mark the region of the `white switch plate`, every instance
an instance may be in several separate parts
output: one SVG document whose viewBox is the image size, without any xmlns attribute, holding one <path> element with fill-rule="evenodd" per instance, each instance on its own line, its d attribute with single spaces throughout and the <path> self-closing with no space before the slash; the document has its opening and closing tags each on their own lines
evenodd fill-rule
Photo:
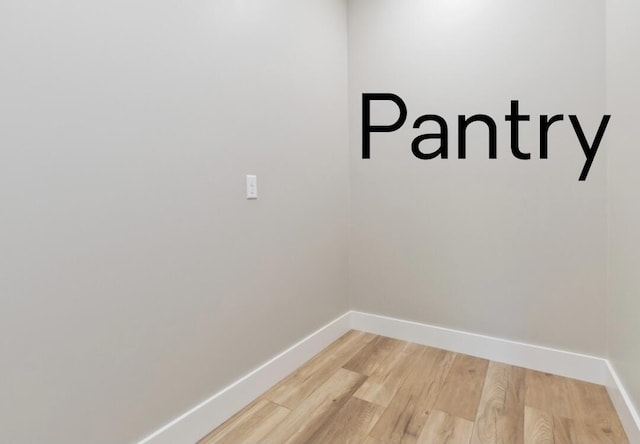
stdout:
<svg viewBox="0 0 640 444">
<path fill-rule="evenodd" d="M 255 175 L 247 175 L 246 178 L 246 198 L 249 199 L 257 199 L 258 196 L 257 191 L 257 176 Z"/>
</svg>

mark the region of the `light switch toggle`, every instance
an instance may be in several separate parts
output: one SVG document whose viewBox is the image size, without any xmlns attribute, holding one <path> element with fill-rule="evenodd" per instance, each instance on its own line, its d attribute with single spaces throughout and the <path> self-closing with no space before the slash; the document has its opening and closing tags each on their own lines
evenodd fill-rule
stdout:
<svg viewBox="0 0 640 444">
<path fill-rule="evenodd" d="M 257 199 L 258 196 L 257 191 L 257 176 L 255 175 L 246 175 L 246 198 L 249 199 Z"/>
</svg>

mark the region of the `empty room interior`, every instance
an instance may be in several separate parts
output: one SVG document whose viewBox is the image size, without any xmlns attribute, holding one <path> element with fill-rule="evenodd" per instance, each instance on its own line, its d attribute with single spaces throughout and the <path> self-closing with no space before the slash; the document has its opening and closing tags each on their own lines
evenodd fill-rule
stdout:
<svg viewBox="0 0 640 444">
<path fill-rule="evenodd" d="M 640 3 L 634 0 L 199 0 L 0 0 L 0 444 L 279 444 L 283 443 L 580 444 L 640 444 L 640 107 Z"/>
</svg>

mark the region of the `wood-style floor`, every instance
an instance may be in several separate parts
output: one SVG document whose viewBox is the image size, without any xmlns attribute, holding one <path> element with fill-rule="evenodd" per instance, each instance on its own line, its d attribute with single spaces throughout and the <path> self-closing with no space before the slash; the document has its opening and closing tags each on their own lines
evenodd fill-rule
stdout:
<svg viewBox="0 0 640 444">
<path fill-rule="evenodd" d="M 388 444 L 397 443 L 478 444 L 629 444 L 605 388 L 597 385 L 357 331 L 350 331 L 241 411 L 201 440 L 199 444 L 224 443 L 234 444 L 329 443 Z"/>
</svg>

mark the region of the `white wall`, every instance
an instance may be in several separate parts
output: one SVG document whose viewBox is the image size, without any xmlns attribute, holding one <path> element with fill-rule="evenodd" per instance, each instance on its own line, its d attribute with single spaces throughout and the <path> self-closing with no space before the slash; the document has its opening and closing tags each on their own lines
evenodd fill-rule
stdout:
<svg viewBox="0 0 640 444">
<path fill-rule="evenodd" d="M 175 0 L 47 1 L 3 0 L 0 4 L 0 301 L 0 442 L 10 444 L 42 443 L 53 444 L 134 442 L 347 309 L 347 135 L 346 10 L 342 0 L 216 0 L 185 2 Z M 244 174 L 258 174 L 260 197 L 256 202 L 244 200 Z"/>
<path fill-rule="evenodd" d="M 600 0 L 543 1 L 411 0 L 350 0 L 349 5 L 349 46 L 352 228 L 351 253 L 351 305 L 356 309 L 601 356 L 605 350 L 606 229 L 605 224 L 605 154 L 599 153 L 585 183 L 577 181 L 585 158 L 566 114 L 578 114 L 590 141 L 604 113 L 604 2 Z M 394 92 L 406 100 L 409 113 L 406 125 L 396 133 L 372 135 L 371 160 L 361 159 L 361 94 L 367 92 Z M 411 139 L 436 127 L 411 128 L 416 117 L 429 113 L 443 115 L 449 124 L 450 159 L 418 160 L 411 152 Z M 498 122 L 498 160 L 488 160 L 486 128 L 469 129 L 467 160 L 456 160 L 457 114 L 487 113 Z M 519 99 L 521 112 L 532 115 L 531 122 L 521 123 L 521 147 L 532 154 L 532 161 L 517 160 L 510 154 L 509 125 L 504 121 L 512 99 Z M 538 115 L 565 114 L 565 120 L 551 128 L 548 160 L 539 160 Z M 372 114 L 374 124 L 392 124 L 398 113 L 393 106 L 377 106 Z"/>
<path fill-rule="evenodd" d="M 608 339 L 609 357 L 635 405 L 636 410 L 640 412 L 640 347 L 638 341 L 640 337 L 640 203 L 638 196 L 640 181 L 637 168 L 640 163 L 640 145 L 637 130 L 640 119 L 640 90 L 637 83 L 640 76 L 640 59 L 638 49 L 640 34 L 636 21 L 640 15 L 640 3 L 630 0 L 607 0 L 607 110 L 613 115 L 611 133 L 608 146 L 608 229 L 609 251 L 608 310 Z"/>
<path fill-rule="evenodd" d="M 634 150 L 638 98 L 635 18 L 640 12 L 632 0 L 608 0 L 606 27 L 604 1 L 349 0 L 349 116 L 347 112 L 347 9 L 344 0 L 261 0 L 60 2 L 4 0 L 0 3 L 0 342 L 0 443 L 109 443 L 134 441 L 181 413 L 333 317 L 351 308 L 603 356 L 606 349 L 637 405 L 640 401 L 640 356 L 637 345 L 640 237 Z M 410 112 L 404 129 L 372 138 L 372 159 L 361 160 L 361 93 L 391 91 L 405 98 Z M 411 140 L 430 129 L 412 130 L 412 121 L 425 112 L 443 115 L 449 123 L 450 160 L 420 161 L 411 154 Z M 489 113 L 498 122 L 498 160 L 487 159 L 486 132 L 478 127 L 469 131 L 467 160 L 456 160 L 457 114 Z M 586 183 L 577 181 L 585 159 L 566 114 L 578 114 L 591 140 L 606 106 L 612 121 Z M 515 160 L 510 153 L 506 115 L 512 98 L 533 121 L 521 124 L 521 145 L 533 160 Z M 551 129 L 549 159 L 540 161 L 537 115 L 563 113 L 566 120 Z M 258 174 L 260 199 L 244 200 L 244 174 Z M 393 108 L 375 107 L 374 124 L 395 119 Z M 351 241 L 347 237 L 349 173 L 351 177 Z M 348 116 L 351 142 L 347 156 Z"/>
</svg>

